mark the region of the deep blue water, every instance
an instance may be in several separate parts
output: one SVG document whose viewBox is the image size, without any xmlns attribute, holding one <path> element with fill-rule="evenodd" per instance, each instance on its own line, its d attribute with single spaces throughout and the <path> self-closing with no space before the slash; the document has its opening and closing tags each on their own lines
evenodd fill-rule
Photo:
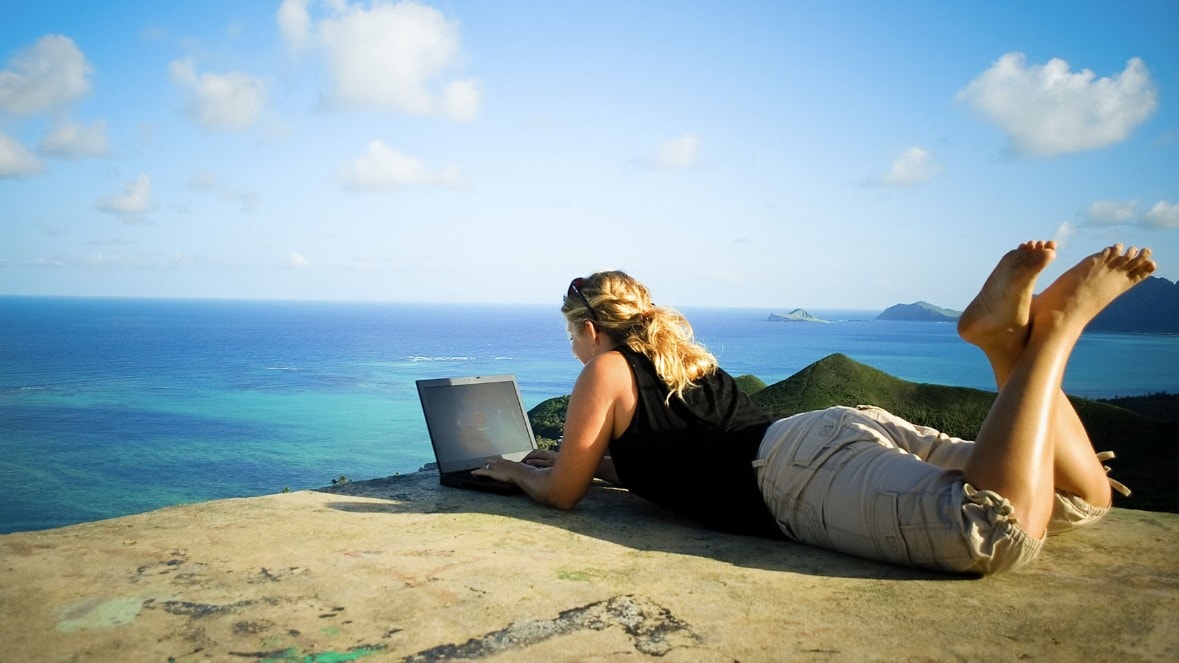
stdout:
<svg viewBox="0 0 1179 663">
<path fill-rule="evenodd" d="M 139 512 L 177 503 L 318 487 L 341 475 L 361 479 L 413 471 L 432 458 L 414 386 L 416 378 L 505 373 L 516 374 L 527 406 L 570 391 L 579 366 L 570 353 L 563 322 L 555 307 L 0 297 L 0 532 L 40 529 Z M 836 351 L 907 380 L 992 389 L 990 373 L 980 352 L 957 339 L 952 324 L 874 321 L 876 311 L 811 311 L 833 324 L 767 323 L 768 310 L 687 310 L 700 337 L 733 375 L 752 373 L 771 384 Z M 1097 397 L 1179 390 L 1179 336 L 1092 334 L 1082 338 L 1065 381 L 1068 393 Z"/>
</svg>

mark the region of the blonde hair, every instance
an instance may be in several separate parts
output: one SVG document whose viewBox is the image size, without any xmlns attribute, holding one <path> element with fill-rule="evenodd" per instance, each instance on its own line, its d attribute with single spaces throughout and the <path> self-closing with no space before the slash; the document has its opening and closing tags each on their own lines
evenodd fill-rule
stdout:
<svg viewBox="0 0 1179 663">
<path fill-rule="evenodd" d="M 605 271 L 593 274 L 582 280 L 566 294 L 561 310 L 570 324 L 578 326 L 589 320 L 619 344 L 623 344 L 651 359 L 658 375 L 669 388 L 669 400 L 672 395 L 680 397 L 699 380 L 716 372 L 717 360 L 709 351 L 695 340 L 691 325 L 682 314 L 671 308 L 654 306 L 646 286 L 622 271 Z"/>
</svg>

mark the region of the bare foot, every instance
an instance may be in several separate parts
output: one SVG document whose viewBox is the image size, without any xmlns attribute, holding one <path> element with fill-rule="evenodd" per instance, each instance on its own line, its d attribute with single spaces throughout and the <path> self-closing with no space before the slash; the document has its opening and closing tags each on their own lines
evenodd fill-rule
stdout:
<svg viewBox="0 0 1179 663">
<path fill-rule="evenodd" d="M 1141 250 L 1132 247 L 1124 251 L 1120 243 L 1084 259 L 1064 273 L 1035 300 L 1032 311 L 1036 325 L 1047 324 L 1060 327 L 1079 335 L 1087 324 L 1111 302 L 1151 274 L 1157 266 L 1150 258 L 1152 252 L 1147 248 Z"/>
<path fill-rule="evenodd" d="M 958 333 L 964 339 L 990 353 L 997 350 L 1015 353 L 1021 352 L 1028 338 L 1031 306 L 1036 278 L 1054 258 L 1056 245 L 1055 241 L 1028 241 L 1003 256 L 978 293 L 958 320 Z"/>
</svg>

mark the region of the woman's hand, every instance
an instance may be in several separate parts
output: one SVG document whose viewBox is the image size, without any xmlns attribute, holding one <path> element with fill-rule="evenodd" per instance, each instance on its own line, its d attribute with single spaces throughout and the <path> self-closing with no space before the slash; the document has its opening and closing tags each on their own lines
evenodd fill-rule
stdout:
<svg viewBox="0 0 1179 663">
<path fill-rule="evenodd" d="M 555 463 L 558 457 L 558 452 L 550 450 L 538 449 L 530 452 L 523 458 L 521 462 L 536 467 L 552 467 Z"/>
<path fill-rule="evenodd" d="M 526 455 L 520 462 L 538 468 L 545 468 L 552 467 L 556 462 L 560 452 L 544 449 L 537 449 Z M 602 458 L 594 475 L 594 477 L 615 485 L 621 485 L 611 457 L 607 455 Z"/>
<path fill-rule="evenodd" d="M 489 459 L 483 466 L 472 470 L 472 474 L 478 476 L 487 477 L 499 481 L 509 483 L 520 483 L 513 479 L 518 474 L 520 463 L 500 458 Z"/>
</svg>

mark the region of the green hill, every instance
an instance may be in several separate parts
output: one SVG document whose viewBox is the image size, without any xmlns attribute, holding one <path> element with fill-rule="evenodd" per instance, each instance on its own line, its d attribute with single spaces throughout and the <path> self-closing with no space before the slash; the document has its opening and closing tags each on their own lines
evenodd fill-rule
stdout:
<svg viewBox="0 0 1179 663">
<path fill-rule="evenodd" d="M 556 446 L 563 433 L 566 412 L 570 397 L 566 395 L 548 399 L 540 403 L 528 412 L 530 423 L 540 448 L 552 448 Z"/>
<path fill-rule="evenodd" d="M 734 378 L 739 389 L 748 395 L 751 395 L 765 389 L 767 385 L 757 376 L 745 374 Z"/>
<path fill-rule="evenodd" d="M 814 363 L 787 379 L 758 391 L 751 396 L 753 401 L 773 416 L 780 417 L 832 406 L 869 404 L 884 408 L 916 424 L 929 426 L 956 437 L 974 439 L 996 395 L 991 391 L 908 382 L 853 360 L 843 354 L 834 354 Z M 1179 485 L 1172 479 L 1179 474 L 1179 420 L 1148 417 L 1109 403 L 1070 397 L 1097 450 L 1114 450 L 1119 458 L 1111 462 L 1113 476 L 1135 492 L 1130 498 L 1118 498 L 1118 507 L 1179 513 Z M 533 410 L 543 409 L 544 428 L 555 440 L 563 427 L 566 396 L 564 401 L 550 399 Z"/>
<path fill-rule="evenodd" d="M 842 354 L 834 354 L 812 364 L 788 379 L 765 388 L 752 396 L 754 402 L 773 416 L 784 417 L 804 411 L 821 409 L 835 405 L 853 405 L 868 404 L 884 408 L 915 423 L 933 427 L 948 434 L 969 439 L 976 433 L 994 398 L 994 393 L 964 388 L 906 382 L 869 366 L 856 362 Z"/>
</svg>

